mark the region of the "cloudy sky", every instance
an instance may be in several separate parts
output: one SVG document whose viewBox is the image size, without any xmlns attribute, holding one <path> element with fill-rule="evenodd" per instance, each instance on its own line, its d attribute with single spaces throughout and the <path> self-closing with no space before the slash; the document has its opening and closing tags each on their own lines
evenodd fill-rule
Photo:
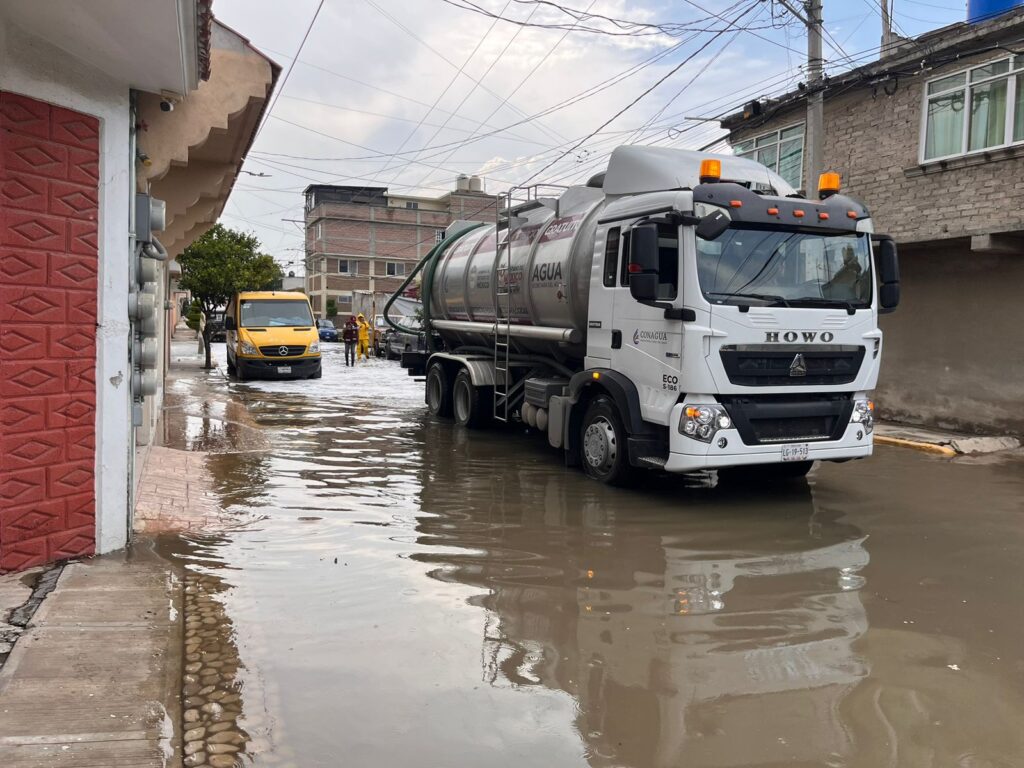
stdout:
<svg viewBox="0 0 1024 768">
<path fill-rule="evenodd" d="M 585 23 L 595 31 L 566 30 L 574 21 L 552 3 L 527 0 L 323 0 L 215 0 L 216 16 L 246 37 L 290 73 L 243 169 L 259 176 L 241 175 L 221 219 L 226 225 L 254 232 L 280 263 L 301 275 L 303 188 L 310 183 L 369 184 L 405 194 L 439 195 L 453 188 L 458 173 L 481 174 L 491 193 L 527 180 L 566 184 L 602 170 L 609 150 L 622 143 L 701 148 L 720 138 L 717 124 L 683 119 L 721 116 L 751 99 L 781 94 L 803 79 L 806 39 L 803 28 L 773 0 L 556 0 L 563 7 L 648 26 L 625 26 L 593 18 Z M 879 0 L 824 0 L 826 71 L 833 74 L 876 58 L 881 26 Z M 955 0 L 895 0 L 896 30 L 911 37 L 965 18 L 964 4 Z M 519 25 L 472 10 L 470 6 L 530 25 Z"/>
</svg>

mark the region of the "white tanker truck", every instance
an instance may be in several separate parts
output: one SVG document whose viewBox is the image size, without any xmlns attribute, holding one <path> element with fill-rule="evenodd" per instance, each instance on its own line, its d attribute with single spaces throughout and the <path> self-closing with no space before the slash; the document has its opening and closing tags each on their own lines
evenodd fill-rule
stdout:
<svg viewBox="0 0 1024 768">
<path fill-rule="evenodd" d="M 426 374 L 426 402 L 431 413 L 470 428 L 492 421 L 518 420 L 545 433 L 550 444 L 597 480 L 624 484 L 639 466 L 685 473 L 703 469 L 749 468 L 767 476 L 802 477 L 816 460 L 845 461 L 871 455 L 874 416 L 870 394 L 877 382 L 882 342 L 877 313 L 894 309 L 900 298 L 895 242 L 874 232 L 865 206 L 838 193 L 838 175 L 823 173 L 818 200 L 802 199 L 782 178 L 752 160 L 672 149 L 626 146 L 614 150 L 606 172 L 553 198 L 537 197 L 503 207 L 494 226 L 457 221 L 405 282 L 408 286 L 420 271 L 428 352 L 403 354 L 401 363 L 413 375 Z"/>
</svg>

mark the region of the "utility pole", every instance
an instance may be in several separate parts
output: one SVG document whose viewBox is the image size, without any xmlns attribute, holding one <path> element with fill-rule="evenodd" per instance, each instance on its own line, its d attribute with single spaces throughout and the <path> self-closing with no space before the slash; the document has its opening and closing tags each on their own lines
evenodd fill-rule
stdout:
<svg viewBox="0 0 1024 768">
<path fill-rule="evenodd" d="M 888 53 L 892 40 L 892 30 L 890 5 L 893 0 L 881 0 L 881 8 L 882 30 L 880 55 L 879 58 L 884 57 Z"/>
<path fill-rule="evenodd" d="M 807 69 L 807 112 L 805 132 L 805 150 L 804 155 L 805 177 L 804 192 L 807 197 L 813 197 L 817 192 L 818 178 L 823 168 L 823 140 L 824 136 L 823 113 L 822 0 L 804 0 L 802 14 L 790 0 L 778 0 L 780 4 L 788 10 L 807 27 L 808 40 L 807 45 L 808 54 Z"/>
</svg>

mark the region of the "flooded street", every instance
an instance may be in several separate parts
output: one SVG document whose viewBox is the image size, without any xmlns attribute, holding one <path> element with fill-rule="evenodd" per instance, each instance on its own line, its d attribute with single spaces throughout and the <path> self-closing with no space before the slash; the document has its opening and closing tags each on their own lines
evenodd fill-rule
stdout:
<svg viewBox="0 0 1024 768">
<path fill-rule="evenodd" d="M 513 428 L 470 433 L 427 416 L 422 387 L 394 363 L 376 360 L 348 369 L 336 344 L 326 350 L 322 380 L 235 383 L 217 372 L 168 384 L 165 443 L 207 453 L 216 493 L 238 525 L 215 535 L 167 537 L 161 546 L 224 611 L 214 651 L 235 676 L 248 755 L 254 766 L 624 766 L 955 766 L 966 768 L 1020 765 L 1024 751 L 1024 672 L 1019 564 L 1024 561 L 1024 462 L 938 458 L 903 449 L 879 448 L 871 460 L 818 466 L 805 481 L 777 490 L 718 486 L 716 477 L 644 475 L 641 488 L 628 491 L 604 487 L 563 464 L 541 436 Z"/>
</svg>

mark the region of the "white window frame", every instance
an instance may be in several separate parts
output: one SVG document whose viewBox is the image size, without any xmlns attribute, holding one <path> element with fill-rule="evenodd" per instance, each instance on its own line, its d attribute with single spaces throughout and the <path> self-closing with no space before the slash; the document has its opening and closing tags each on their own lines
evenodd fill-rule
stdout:
<svg viewBox="0 0 1024 768">
<path fill-rule="evenodd" d="M 419 205 L 418 201 L 405 201 L 405 208 L 411 210 L 419 210 Z"/>
<path fill-rule="evenodd" d="M 435 229 L 435 245 L 441 243 L 445 239 L 446 231 L 445 229 Z"/>
<path fill-rule="evenodd" d="M 337 264 L 338 262 L 338 274 L 343 275 L 350 275 L 357 274 L 351 270 L 353 260 L 345 258 L 339 258 Z M 344 262 L 346 269 L 342 270 L 341 266 Z"/>
<path fill-rule="evenodd" d="M 405 277 L 406 273 L 405 270 L 405 262 L 395 261 L 385 261 L 385 270 L 384 277 Z M 393 264 L 396 269 L 395 274 L 389 274 L 389 269 Z M 398 273 L 397 268 L 401 266 L 401 273 Z"/>
<path fill-rule="evenodd" d="M 315 239 L 319 240 L 322 239 L 322 222 L 318 221 L 315 226 Z"/>
<path fill-rule="evenodd" d="M 975 64 L 966 68 L 948 72 L 929 79 L 923 84 L 922 93 L 918 160 L 921 165 L 941 162 L 957 158 L 973 156 L 1012 146 L 1024 144 L 1024 139 L 1014 140 L 1013 135 L 1017 77 L 1024 76 L 1024 56 L 1002 56 Z M 973 150 L 968 149 L 969 144 L 971 97 L 971 88 L 981 85 L 989 85 L 1003 79 L 1007 80 L 1006 109 L 1004 129 L 1004 143 Z M 964 92 L 964 113 L 960 152 L 929 158 L 925 157 L 928 122 L 928 106 L 930 99 L 950 94 L 959 91 Z M 1006 60 L 1010 63 L 1007 72 L 972 81 L 970 75 L 973 70 L 995 64 Z M 965 75 L 964 85 L 933 94 L 928 94 L 929 84 L 961 74 Z"/>
<path fill-rule="evenodd" d="M 782 132 L 798 127 L 803 127 L 803 132 L 800 137 L 801 143 L 801 157 L 799 180 L 794 186 L 795 189 L 802 189 L 804 184 L 806 145 L 806 126 L 804 121 L 800 121 L 780 127 L 775 130 L 765 132 L 745 138 L 732 144 L 733 150 L 736 157 L 757 161 L 757 152 L 771 146 L 776 147 L 776 159 L 775 168 L 769 169 L 781 177 L 778 168 L 781 157 L 780 148 L 782 143 L 795 140 L 795 138 L 788 138 L 784 140 L 781 137 Z M 752 143 L 751 149 L 742 153 L 736 151 L 735 144 Z M 776 137 L 774 143 L 758 146 L 757 141 L 773 135 Z"/>
</svg>

